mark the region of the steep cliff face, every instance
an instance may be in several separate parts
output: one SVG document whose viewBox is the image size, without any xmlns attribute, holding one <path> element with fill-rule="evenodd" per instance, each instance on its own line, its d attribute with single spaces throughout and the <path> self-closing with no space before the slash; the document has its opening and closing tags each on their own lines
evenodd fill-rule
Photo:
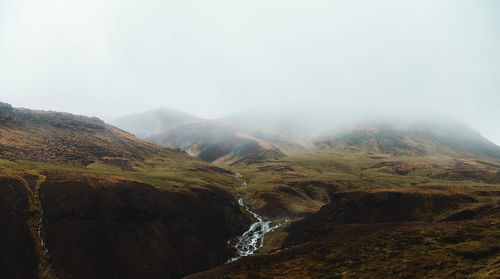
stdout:
<svg viewBox="0 0 500 279">
<path fill-rule="evenodd" d="M 37 274 L 38 262 L 34 238 L 30 234 L 28 223 L 30 213 L 29 210 L 28 191 L 21 180 L 9 177 L 0 177 L 0 278 L 36 278 Z"/>
<path fill-rule="evenodd" d="M 247 228 L 249 221 L 241 212 L 233 196 L 215 187 L 195 188 L 185 191 L 173 192 L 161 191 L 147 184 L 128 181 L 113 181 L 84 177 L 72 177 L 68 180 L 65 176 L 49 174 L 46 181 L 41 185 L 40 194 L 46 218 L 46 240 L 54 270 L 63 278 L 177 278 L 224 263 L 235 251 L 227 245 L 227 241 L 240 234 Z"/>
<path fill-rule="evenodd" d="M 35 278 L 42 275 L 38 266 L 46 267 L 46 278 L 177 278 L 222 264 L 236 252 L 226 242 L 245 231 L 250 223 L 231 194 L 214 186 L 198 187 L 177 191 L 160 190 L 148 184 L 113 178 L 63 172 L 41 171 L 31 180 L 26 177 L 3 177 L 0 182 L 0 225 L 2 225 L 0 245 L 0 273 L 3 278 Z M 36 184 L 40 177 L 44 177 L 38 188 Z M 39 199 L 40 208 L 36 208 L 37 201 L 32 199 Z M 34 225 L 36 229 L 31 231 L 30 225 Z M 32 196 L 30 191 L 38 191 Z"/>
</svg>

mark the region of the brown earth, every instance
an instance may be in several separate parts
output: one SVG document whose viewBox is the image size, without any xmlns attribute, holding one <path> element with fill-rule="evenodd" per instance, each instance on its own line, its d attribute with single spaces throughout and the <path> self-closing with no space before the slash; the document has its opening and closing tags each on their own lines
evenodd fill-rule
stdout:
<svg viewBox="0 0 500 279">
<path fill-rule="evenodd" d="M 233 263 L 217 267 L 211 270 L 187 276 L 186 279 L 237 278 L 500 278 L 500 211 L 497 204 L 480 205 L 471 210 L 474 214 L 466 213 L 469 209 L 459 209 L 480 203 L 472 197 L 473 192 L 453 193 L 452 189 L 426 190 L 410 189 L 412 190 L 398 190 L 338 193 L 332 203 L 324 207 L 316 214 L 288 226 L 289 236 L 281 250 L 270 254 L 245 257 Z M 442 212 L 457 212 L 440 222 L 421 222 L 422 216 L 416 212 L 428 211 L 438 215 Z"/>
<path fill-rule="evenodd" d="M 234 249 L 227 246 L 227 241 L 240 234 L 248 228 L 250 221 L 240 209 L 232 194 L 213 186 L 187 188 L 180 191 L 163 191 L 147 184 L 115 178 L 50 171 L 45 171 L 45 180 L 40 186 L 39 194 L 44 214 L 42 225 L 42 235 L 45 241 L 54 278 L 177 278 L 222 264 L 234 254 Z M 20 178 L 6 178 L 0 181 L 0 278 L 36 278 L 38 264 L 36 243 L 28 228 L 29 212 L 26 189 Z"/>
<path fill-rule="evenodd" d="M 33 239 L 31 237 L 27 222 L 29 218 L 28 203 L 28 194 L 24 184 L 20 180 L 6 177 L 0 178 L 0 278 L 37 278 L 38 260 Z"/>
<path fill-rule="evenodd" d="M 437 166 L 435 165 L 424 162 L 416 161 L 385 161 L 387 162 L 382 162 L 374 165 L 370 168 L 380 168 L 380 170 L 386 172 L 399 175 L 406 175 L 412 171 L 424 169 L 431 170 Z"/>
<path fill-rule="evenodd" d="M 498 216 L 468 221 L 436 223 L 413 222 L 409 223 L 326 225 L 314 228 L 316 235 L 306 243 L 266 255 L 244 257 L 239 261 L 186 277 L 186 279 L 249 278 L 417 278 L 500 278 L 500 223 Z"/>
<path fill-rule="evenodd" d="M 457 181 L 468 180 L 487 183 L 500 183 L 500 166 L 498 165 L 483 161 L 478 160 L 464 159 L 458 159 L 453 161 L 453 163 L 443 171 L 433 175 L 432 177 L 435 178 L 453 180 Z"/>
<path fill-rule="evenodd" d="M 500 278 L 500 212 L 497 201 L 500 196 L 494 189 L 486 193 L 469 190 L 452 189 L 453 187 L 422 188 L 377 190 L 337 193 L 333 195 L 332 202 L 313 215 L 291 224 L 287 229 L 288 236 L 283 245 L 282 249 L 270 254 L 245 257 L 233 263 L 217 267 L 213 269 L 186 277 L 190 279 L 231 278 Z M 487 205 L 479 200 L 488 196 Z"/>
<path fill-rule="evenodd" d="M 452 189 L 444 187 L 440 189 L 421 189 L 417 188 L 403 189 L 388 189 L 334 193 L 331 198 L 332 202 L 322 207 L 318 212 L 303 220 L 294 223 L 287 229 L 289 233 L 284 245 L 288 247 L 305 241 L 304 237 L 311 226 L 328 223 L 330 224 L 377 223 L 400 222 L 425 221 L 429 222 L 435 220 L 444 214 L 457 211 L 465 206 L 479 202 L 471 194 L 464 192 L 462 193 Z"/>
</svg>

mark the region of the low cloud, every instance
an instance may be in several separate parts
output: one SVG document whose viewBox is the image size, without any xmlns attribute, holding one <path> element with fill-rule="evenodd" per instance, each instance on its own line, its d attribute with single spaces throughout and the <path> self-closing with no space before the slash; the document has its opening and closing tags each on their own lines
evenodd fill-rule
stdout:
<svg viewBox="0 0 500 279">
<path fill-rule="evenodd" d="M 296 111 L 298 115 L 313 115 L 312 121 L 340 122 L 381 117 L 397 117 L 455 118 L 479 130 L 484 135 L 500 145 L 500 64 L 499 1 L 494 1 L 304 1 L 169 1 L 147 0 L 111 1 L 7 0 L 0 2 L 0 99 L 16 106 L 64 111 L 101 117 L 106 119 L 161 107 L 170 107 L 204 117 L 215 118 L 242 111 L 258 116 L 259 110 Z"/>
</svg>

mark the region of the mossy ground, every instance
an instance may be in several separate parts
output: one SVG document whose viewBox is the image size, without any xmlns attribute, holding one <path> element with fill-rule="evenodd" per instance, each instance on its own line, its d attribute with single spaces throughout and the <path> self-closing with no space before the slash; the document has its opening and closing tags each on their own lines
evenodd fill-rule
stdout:
<svg viewBox="0 0 500 279">
<path fill-rule="evenodd" d="M 323 154 L 306 153 L 251 165 L 242 164 L 234 166 L 230 169 L 240 174 L 248 186 L 237 187 L 234 191 L 247 199 L 251 207 L 261 214 L 272 216 L 272 212 L 266 212 L 266 196 L 272 195 L 277 199 L 284 212 L 292 216 L 301 216 L 313 213 L 330 201 L 330 194 L 334 192 L 375 189 L 400 188 L 413 188 L 452 187 L 457 190 L 466 188 L 479 190 L 484 189 L 488 190 L 498 187 L 500 183 L 489 183 L 478 180 L 474 177 L 464 177 L 457 179 L 436 175 L 453 171 L 454 158 L 445 157 L 414 157 L 394 157 L 381 154 L 376 155 L 331 153 Z M 405 169 L 404 174 L 397 174 L 400 169 Z M 389 166 L 380 166 L 381 163 L 390 163 Z M 489 167 L 484 164 L 478 167 Z M 470 170 L 474 170 L 473 164 Z"/>
</svg>

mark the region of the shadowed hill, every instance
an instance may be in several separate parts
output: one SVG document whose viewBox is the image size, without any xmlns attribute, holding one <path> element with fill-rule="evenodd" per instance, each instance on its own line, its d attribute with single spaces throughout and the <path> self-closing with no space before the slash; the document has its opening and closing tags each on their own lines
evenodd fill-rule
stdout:
<svg viewBox="0 0 500 279">
<path fill-rule="evenodd" d="M 0 277 L 7 278 L 176 278 L 222 264 L 234 254 L 233 248 L 227 246 L 227 240 L 242 233 L 249 224 L 249 220 L 241 211 L 233 196 L 223 189 L 213 186 L 187 188 L 182 191 L 165 191 L 146 184 L 115 177 L 90 175 L 63 171 L 29 170 L 33 175 L 20 171 L 7 174 L 4 169 L 0 174 L 0 223 Z M 40 178 L 44 179 L 39 185 L 35 183 Z M 34 203 L 39 199 L 39 204 Z"/>
<path fill-rule="evenodd" d="M 250 131 L 246 131 L 241 128 L 212 123 L 203 123 L 181 126 L 163 133 L 149 137 L 148 140 L 163 145 L 179 147 L 191 154 L 205 161 L 220 164 L 232 165 L 240 163 L 256 163 L 279 158 L 286 155 L 282 150 L 303 150 L 303 147 L 295 143 L 288 141 L 276 136 Z"/>
<path fill-rule="evenodd" d="M 479 202 L 466 192 L 461 192 L 450 188 L 432 189 L 406 188 L 408 189 L 393 189 L 345 192 L 333 194 L 331 198 L 332 202 L 322 207 L 319 211 L 303 220 L 294 223 L 288 228 L 289 234 L 284 245 L 288 247 L 298 243 L 304 242 L 304 238 L 307 230 L 316 225 L 321 224 L 381 223 L 394 222 L 425 221 L 434 221 L 444 214 L 454 212 L 458 209 L 471 204 Z"/>
<path fill-rule="evenodd" d="M 47 223 L 45 227 L 47 247 L 51 254 L 52 265 L 62 278 L 142 278 L 179 278 L 188 274 L 222 264 L 234 254 L 233 249 L 226 245 L 227 240 L 242 233 L 249 224 L 232 195 L 225 191 L 216 187 L 192 188 L 187 191 L 168 192 L 159 190 L 147 184 L 124 181 L 110 181 L 100 178 L 91 178 L 84 176 L 69 178 L 64 175 L 48 173 L 46 181 L 41 185 L 40 193 L 45 212 Z"/>
</svg>

